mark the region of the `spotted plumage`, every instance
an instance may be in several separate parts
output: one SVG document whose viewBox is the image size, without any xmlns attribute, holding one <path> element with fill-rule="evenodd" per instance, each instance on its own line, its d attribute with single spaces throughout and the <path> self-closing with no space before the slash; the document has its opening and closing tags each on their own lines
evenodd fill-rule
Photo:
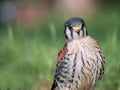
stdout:
<svg viewBox="0 0 120 90">
<path fill-rule="evenodd" d="M 96 85 L 97 80 L 101 79 L 102 76 L 104 72 L 104 63 L 105 65 L 104 57 L 99 46 L 95 40 L 90 36 L 88 35 L 86 27 L 84 21 L 80 18 L 71 18 L 73 19 L 69 19 L 65 24 L 65 28 L 64 32 L 66 37 L 66 42 L 63 48 L 62 48 L 58 54 L 57 63 L 54 79 L 53 86 L 52 84 L 51 90 L 94 90 Z"/>
</svg>

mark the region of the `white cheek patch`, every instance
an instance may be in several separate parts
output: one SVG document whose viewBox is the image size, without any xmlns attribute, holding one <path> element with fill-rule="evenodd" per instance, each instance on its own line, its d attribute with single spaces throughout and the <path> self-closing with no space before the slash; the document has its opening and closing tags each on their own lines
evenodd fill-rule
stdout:
<svg viewBox="0 0 120 90">
<path fill-rule="evenodd" d="M 80 37 L 83 37 L 84 35 L 82 29 L 80 32 Z"/>
<path fill-rule="evenodd" d="M 68 27 L 67 27 L 65 32 L 68 38 L 68 39 L 72 39 L 71 34 L 71 32 Z"/>
<path fill-rule="evenodd" d="M 87 30 L 85 26 L 83 28 L 84 36 L 87 36 Z"/>
</svg>

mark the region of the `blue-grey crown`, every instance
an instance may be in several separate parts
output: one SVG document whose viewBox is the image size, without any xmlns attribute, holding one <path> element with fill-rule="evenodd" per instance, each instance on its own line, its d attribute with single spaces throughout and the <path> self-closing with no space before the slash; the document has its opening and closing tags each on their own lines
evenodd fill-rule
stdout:
<svg viewBox="0 0 120 90">
<path fill-rule="evenodd" d="M 84 20 L 82 18 L 74 17 L 76 18 L 72 18 L 68 20 L 65 24 L 65 27 L 68 27 L 66 26 L 71 27 L 79 25 L 84 25 Z"/>
</svg>

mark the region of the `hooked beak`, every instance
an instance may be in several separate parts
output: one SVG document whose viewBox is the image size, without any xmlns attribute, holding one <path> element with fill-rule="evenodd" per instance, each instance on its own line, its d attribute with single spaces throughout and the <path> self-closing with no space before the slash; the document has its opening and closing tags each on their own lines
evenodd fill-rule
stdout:
<svg viewBox="0 0 120 90">
<path fill-rule="evenodd" d="M 72 31 L 76 31 L 81 30 L 81 26 L 75 26 L 71 28 L 74 30 Z"/>
</svg>

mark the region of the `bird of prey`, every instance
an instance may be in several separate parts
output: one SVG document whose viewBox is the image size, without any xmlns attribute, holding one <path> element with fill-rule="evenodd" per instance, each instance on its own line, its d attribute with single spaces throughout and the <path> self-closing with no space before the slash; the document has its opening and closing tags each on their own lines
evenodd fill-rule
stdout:
<svg viewBox="0 0 120 90">
<path fill-rule="evenodd" d="M 105 62 L 104 59 L 105 59 L 103 54 L 102 53 L 101 49 L 97 43 L 95 39 L 88 35 L 87 29 L 85 23 L 83 19 L 76 17 L 74 18 L 72 18 L 67 21 L 64 26 L 65 27 L 64 32 L 66 39 L 65 45 L 64 46 L 60 51 L 58 54 L 57 61 L 56 69 L 54 77 L 54 80 L 52 85 L 51 90 L 95 90 L 96 82 L 101 78 L 104 73 L 104 66 Z"/>
</svg>

